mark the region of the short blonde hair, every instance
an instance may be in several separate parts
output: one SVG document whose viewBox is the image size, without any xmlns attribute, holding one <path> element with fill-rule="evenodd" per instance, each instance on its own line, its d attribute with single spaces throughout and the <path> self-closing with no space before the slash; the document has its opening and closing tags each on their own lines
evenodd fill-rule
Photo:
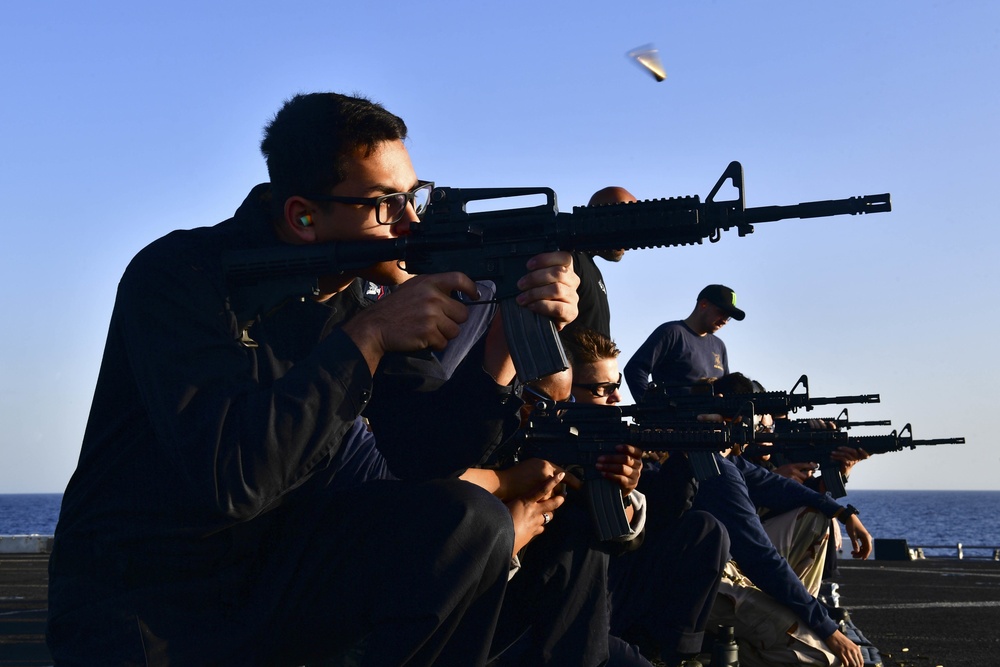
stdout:
<svg viewBox="0 0 1000 667">
<path fill-rule="evenodd" d="M 594 363 L 606 359 L 613 359 L 618 357 L 621 352 L 612 339 L 592 329 L 581 329 L 569 332 L 565 332 L 561 335 L 563 344 L 571 358 L 571 363 L 583 364 L 588 363 Z"/>
</svg>

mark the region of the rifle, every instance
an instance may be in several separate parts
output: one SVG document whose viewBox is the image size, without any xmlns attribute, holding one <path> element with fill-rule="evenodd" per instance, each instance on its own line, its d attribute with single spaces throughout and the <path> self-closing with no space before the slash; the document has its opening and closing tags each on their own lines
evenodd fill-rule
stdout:
<svg viewBox="0 0 1000 667">
<path fill-rule="evenodd" d="M 838 430 L 848 430 L 855 427 L 876 426 L 891 426 L 891 420 L 880 420 L 852 421 L 849 417 L 848 408 L 844 407 L 837 417 L 831 418 L 817 418 L 832 425 Z M 795 419 L 786 421 L 794 428 L 809 428 L 809 419 Z"/>
<path fill-rule="evenodd" d="M 749 444 L 743 452 L 745 456 L 758 457 L 768 454 L 779 454 L 790 462 L 818 462 L 827 491 L 834 499 L 847 495 L 840 463 L 830 459 L 830 455 L 840 446 L 862 449 L 871 454 L 879 454 L 926 446 L 949 444 L 965 444 L 965 437 L 913 440 L 911 424 L 907 423 L 898 433 L 894 430 L 888 435 L 851 436 L 839 431 L 796 429 L 771 433 L 759 433 L 755 435 L 755 442 L 769 442 L 771 445 Z"/>
<path fill-rule="evenodd" d="M 683 451 L 691 455 L 699 453 L 711 458 L 713 452 L 727 450 L 735 444 L 750 443 L 753 437 L 752 426 L 737 423 L 699 422 L 674 423 L 669 430 L 654 430 L 627 423 L 622 419 L 629 410 L 615 406 L 592 405 L 538 401 L 527 424 L 514 434 L 510 442 L 518 447 L 519 458 L 538 457 L 564 467 L 575 465 L 582 466 L 583 489 L 597 536 L 602 540 L 614 539 L 632 533 L 619 487 L 601 475 L 595 466 L 598 456 L 617 453 L 617 444 L 629 444 L 651 452 Z"/>
<path fill-rule="evenodd" d="M 754 232 L 754 224 L 792 218 L 807 218 L 886 212 L 892 210 L 889 193 L 791 205 L 746 208 L 742 165 L 735 161 L 730 164 L 703 203 L 698 195 L 587 207 L 574 207 L 572 213 L 559 213 L 554 191 L 548 188 L 435 189 L 420 222 L 412 224 L 410 234 L 401 238 L 231 251 L 222 258 L 229 289 L 230 303 L 244 331 L 257 319 L 291 298 L 303 298 L 318 294 L 318 277 L 348 273 L 381 261 L 401 261 L 408 273 L 419 274 L 459 271 L 474 279 L 495 282 L 507 339 L 518 376 L 523 383 L 565 369 L 568 365 L 554 323 L 516 305 L 517 280 L 524 275 L 527 259 L 540 253 L 557 250 L 597 251 L 607 249 L 633 249 L 718 242 L 722 232 L 735 227 L 741 237 Z M 542 195 L 546 203 L 537 206 L 473 213 L 466 211 L 469 202 Z M 735 200 L 716 201 L 716 194 L 730 180 L 738 193 Z"/>
<path fill-rule="evenodd" d="M 652 421 L 662 416 L 672 418 L 702 414 L 720 414 L 730 418 L 747 413 L 781 415 L 795 412 L 799 409 L 810 411 L 821 405 L 867 404 L 880 402 L 880 394 L 874 394 L 828 397 L 811 396 L 809 392 L 809 381 L 807 375 L 802 374 L 789 392 L 781 391 L 769 391 L 746 394 L 718 395 L 711 393 L 670 394 L 667 390 L 651 385 L 636 408 L 636 420 Z"/>
<path fill-rule="evenodd" d="M 692 421 L 702 414 L 719 414 L 729 418 L 743 417 L 744 423 L 753 424 L 753 415 L 758 414 L 788 414 L 803 408 L 808 411 L 819 405 L 880 403 L 880 396 L 875 394 L 829 397 L 810 396 L 808 376 L 802 374 L 790 392 L 774 391 L 722 396 L 709 393 L 697 393 L 672 395 L 654 385 L 644 394 L 641 402 L 629 408 L 626 415 L 645 428 L 671 428 L 680 421 Z M 719 472 L 714 457 L 697 452 L 688 455 L 697 480 L 704 480 Z"/>
</svg>

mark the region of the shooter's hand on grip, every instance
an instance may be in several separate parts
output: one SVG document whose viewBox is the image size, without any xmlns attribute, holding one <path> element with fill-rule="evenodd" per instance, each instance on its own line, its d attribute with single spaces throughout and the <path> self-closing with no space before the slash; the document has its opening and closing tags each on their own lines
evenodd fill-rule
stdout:
<svg viewBox="0 0 1000 667">
<path fill-rule="evenodd" d="M 343 331 L 352 339 L 364 356 L 372 373 L 386 352 L 411 352 L 429 348 L 437 350 L 443 349 L 451 339 L 458 335 L 461 325 L 468 317 L 467 307 L 451 296 L 453 292 L 461 292 L 472 298 L 477 298 L 478 289 L 474 281 L 459 272 L 414 277 L 401 285 L 399 289 L 356 315 L 343 326 Z"/>
</svg>

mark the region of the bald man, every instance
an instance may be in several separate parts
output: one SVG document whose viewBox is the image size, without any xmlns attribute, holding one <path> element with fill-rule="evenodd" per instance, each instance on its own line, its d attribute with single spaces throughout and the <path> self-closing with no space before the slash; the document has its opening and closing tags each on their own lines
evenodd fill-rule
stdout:
<svg viewBox="0 0 1000 667">
<path fill-rule="evenodd" d="M 610 307 L 607 292 L 602 273 L 594 261 L 594 255 L 598 256 L 610 262 L 617 262 L 621 260 L 625 252 L 622 248 L 597 251 L 579 251 L 573 253 L 574 270 L 580 278 L 580 284 L 578 288 L 579 304 L 579 313 L 577 319 L 566 326 L 566 331 L 594 330 L 610 339 Z M 588 206 L 612 205 L 636 201 L 635 197 L 626 189 L 616 186 L 610 186 L 597 191 L 590 199 Z"/>
</svg>

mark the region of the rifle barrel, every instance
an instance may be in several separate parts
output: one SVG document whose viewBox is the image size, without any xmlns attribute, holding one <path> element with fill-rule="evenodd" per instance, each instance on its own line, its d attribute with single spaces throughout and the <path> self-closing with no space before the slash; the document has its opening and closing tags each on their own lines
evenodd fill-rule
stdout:
<svg viewBox="0 0 1000 667">
<path fill-rule="evenodd" d="M 852 404 L 861 404 L 880 403 L 880 394 L 867 394 L 869 395 L 826 397 L 814 397 L 810 396 L 807 401 L 809 405 Z"/>
<path fill-rule="evenodd" d="M 744 213 L 743 220 L 748 223 L 768 222 L 791 218 L 809 218 L 848 214 L 852 215 L 885 212 L 891 211 L 890 193 L 883 194 L 852 197 L 844 199 L 806 202 L 795 205 L 779 205 L 749 208 Z"/>
<path fill-rule="evenodd" d="M 915 440 L 909 441 L 912 446 L 938 445 L 947 444 L 965 444 L 965 437 L 957 437 L 955 438 L 929 439 Z"/>
</svg>

